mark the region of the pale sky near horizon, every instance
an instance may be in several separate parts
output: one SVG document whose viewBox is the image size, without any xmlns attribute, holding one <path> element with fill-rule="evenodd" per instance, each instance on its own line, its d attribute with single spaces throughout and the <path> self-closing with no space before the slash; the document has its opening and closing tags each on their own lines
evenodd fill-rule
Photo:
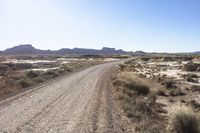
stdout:
<svg viewBox="0 0 200 133">
<path fill-rule="evenodd" d="M 149 52 L 183 52 L 200 51 L 200 0 L 0 0 L 0 50 L 1 50 L 21 44 L 32 44 L 35 48 L 56 50 L 62 48 L 71 48 L 75 47 L 100 49 L 104 46 L 109 47 L 113 47 L 117 49 L 123 49 L 129 51 L 143 50 Z"/>
</svg>

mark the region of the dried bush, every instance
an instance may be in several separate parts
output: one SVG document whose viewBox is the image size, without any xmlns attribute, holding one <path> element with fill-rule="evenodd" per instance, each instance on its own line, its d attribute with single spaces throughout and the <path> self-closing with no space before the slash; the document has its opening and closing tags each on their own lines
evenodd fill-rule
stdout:
<svg viewBox="0 0 200 133">
<path fill-rule="evenodd" d="M 198 91 L 200 92 L 200 86 L 196 85 L 193 85 L 192 84 L 191 89 L 193 92 Z"/>
<path fill-rule="evenodd" d="M 31 78 L 35 78 L 39 76 L 41 73 L 42 72 L 36 71 L 30 71 L 27 73 L 27 77 Z"/>
<path fill-rule="evenodd" d="M 200 65 L 200 64 L 195 63 L 191 61 L 192 62 L 189 62 L 183 66 L 183 70 L 188 71 L 196 71 Z"/>
<path fill-rule="evenodd" d="M 169 94 L 172 96 L 182 96 L 186 94 L 181 90 L 182 89 L 177 88 L 175 89 L 170 90 Z"/>
<path fill-rule="evenodd" d="M 186 78 L 187 82 L 198 83 L 198 80 L 191 77 L 188 77 Z"/>
<path fill-rule="evenodd" d="M 174 112 L 170 120 L 170 122 L 169 129 L 172 131 L 170 132 L 181 133 L 200 133 L 200 119 L 199 114 L 194 112 L 192 109 L 185 107 L 181 107 L 179 108 L 174 110 Z"/>
<path fill-rule="evenodd" d="M 167 89 L 177 88 L 175 84 L 176 84 L 175 81 L 171 80 L 166 80 L 168 81 L 164 81 L 160 84 L 164 85 Z"/>
<path fill-rule="evenodd" d="M 157 93 L 158 96 L 166 96 L 165 92 L 162 90 L 158 90 Z"/>
<path fill-rule="evenodd" d="M 133 82 L 129 81 L 125 83 L 124 86 L 125 87 L 128 89 L 136 92 L 140 95 L 145 95 L 146 96 L 150 91 L 149 87 L 146 86 L 142 84 L 136 83 L 132 81 Z"/>
</svg>

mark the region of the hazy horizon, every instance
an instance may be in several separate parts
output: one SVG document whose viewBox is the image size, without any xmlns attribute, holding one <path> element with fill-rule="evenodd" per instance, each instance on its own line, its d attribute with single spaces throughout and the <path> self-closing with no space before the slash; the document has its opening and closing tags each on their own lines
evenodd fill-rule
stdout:
<svg viewBox="0 0 200 133">
<path fill-rule="evenodd" d="M 0 24 L 0 50 L 4 50 L 8 48 L 22 44 L 30 44 L 39 49 L 49 50 L 57 50 L 61 48 L 72 48 L 76 47 L 83 48 L 101 49 L 103 47 L 109 47 L 118 49 L 122 49 L 126 51 L 136 51 L 140 50 L 148 52 L 189 52 L 200 51 L 200 0 L 170 0 L 166 1 L 154 0 L 16 0 L 0 0 L 0 15 L 1 19 Z"/>
</svg>

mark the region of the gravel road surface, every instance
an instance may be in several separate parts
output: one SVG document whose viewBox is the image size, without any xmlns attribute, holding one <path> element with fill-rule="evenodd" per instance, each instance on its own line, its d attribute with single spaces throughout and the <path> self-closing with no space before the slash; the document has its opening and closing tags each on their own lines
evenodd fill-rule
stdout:
<svg viewBox="0 0 200 133">
<path fill-rule="evenodd" d="M 109 79 L 108 74 L 110 70 L 117 62 L 109 63 L 91 67 L 81 71 L 75 73 L 71 75 L 67 75 L 55 81 L 41 86 L 16 95 L 0 102 L 0 132 L 5 133 L 14 133 L 18 132 L 27 133 L 47 133 L 45 132 L 54 133 L 117 133 L 124 132 L 123 128 L 117 115 L 113 103 L 111 91 L 108 83 Z"/>
</svg>

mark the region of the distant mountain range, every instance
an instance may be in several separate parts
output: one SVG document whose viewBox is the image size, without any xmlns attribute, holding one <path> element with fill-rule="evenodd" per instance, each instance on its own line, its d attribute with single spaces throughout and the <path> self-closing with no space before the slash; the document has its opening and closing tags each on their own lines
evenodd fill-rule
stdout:
<svg viewBox="0 0 200 133">
<path fill-rule="evenodd" d="M 0 52 L 3 54 L 62 54 L 62 55 L 66 54 L 70 54 L 87 55 L 106 55 L 123 54 L 132 54 L 135 52 L 127 52 L 120 49 L 121 50 L 117 50 L 114 48 L 103 47 L 101 50 L 93 49 L 77 48 L 69 49 L 71 48 L 63 48 L 59 50 L 42 50 L 34 48 L 33 46 L 29 44 L 24 44 L 26 45 L 21 45 L 6 49 L 6 50 Z M 141 52 L 142 54 L 142 51 L 138 51 Z"/>
<path fill-rule="evenodd" d="M 196 54 L 200 54 L 200 51 L 196 51 L 198 52 L 193 52 Z"/>
<path fill-rule="evenodd" d="M 121 49 L 117 50 L 114 48 L 103 47 L 103 48 L 99 50 L 97 49 L 78 48 L 72 48 L 74 49 L 67 48 L 63 48 L 59 50 L 45 50 L 37 49 L 31 45 L 29 44 L 25 44 L 21 45 L 15 46 L 14 47 L 6 49 L 7 50 L 1 51 L 0 50 L 0 54 L 34 54 L 43 55 L 47 54 L 70 55 L 117 55 L 121 54 L 126 55 L 133 55 L 131 54 L 138 55 L 142 55 L 147 53 L 142 51 L 138 51 L 132 52 L 133 51 L 126 52 L 128 51 L 124 51 Z M 183 54 L 200 54 L 200 51 L 198 51 L 194 52 L 182 53 Z M 177 54 L 179 54 L 178 52 Z"/>
</svg>

